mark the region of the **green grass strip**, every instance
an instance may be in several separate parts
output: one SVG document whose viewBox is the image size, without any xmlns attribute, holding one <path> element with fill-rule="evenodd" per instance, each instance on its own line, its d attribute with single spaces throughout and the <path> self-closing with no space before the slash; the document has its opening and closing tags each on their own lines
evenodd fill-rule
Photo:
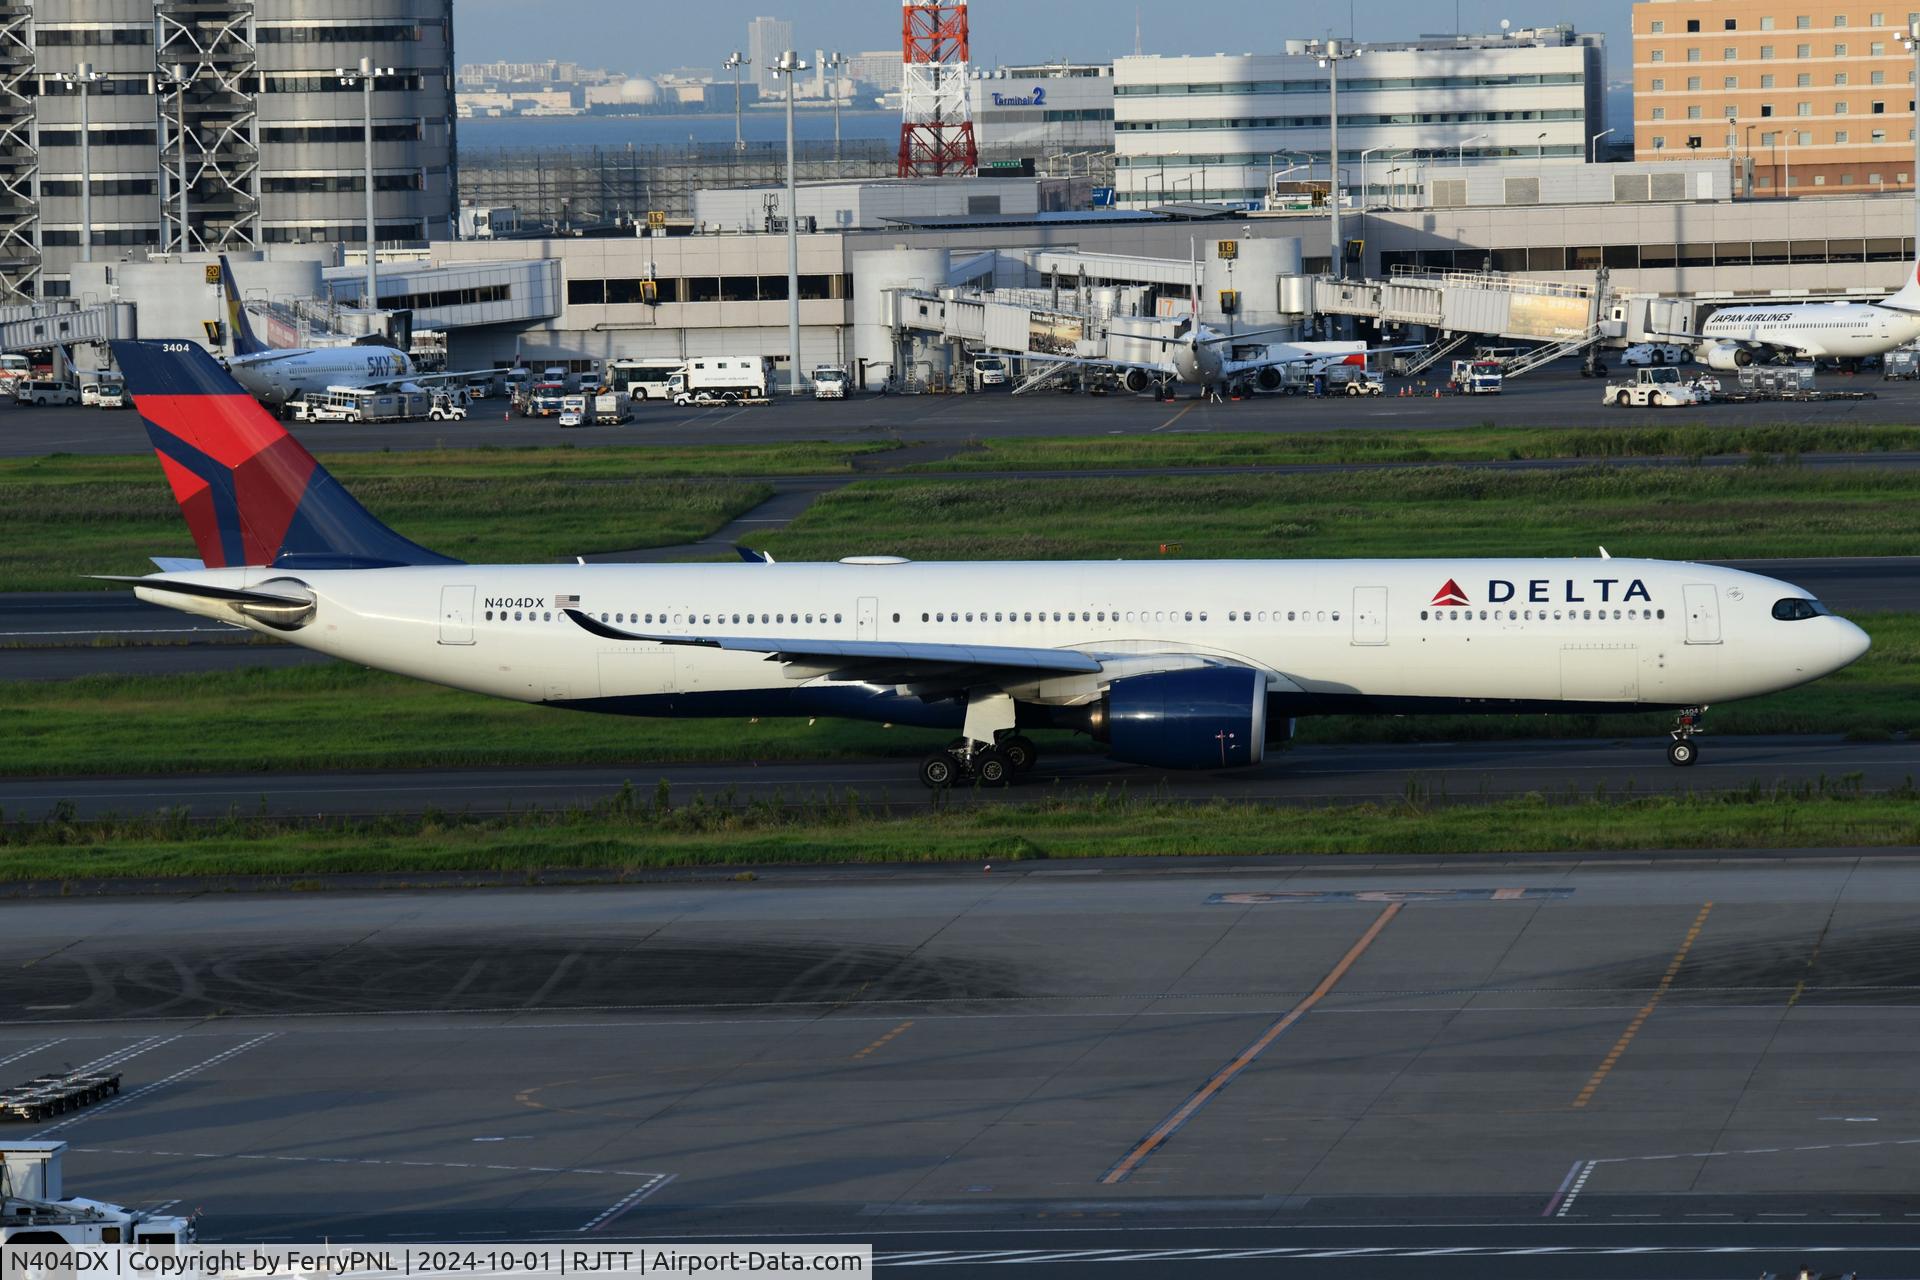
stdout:
<svg viewBox="0 0 1920 1280">
<path fill-rule="evenodd" d="M 982 440 L 952 459 L 918 464 L 906 470 L 922 472 L 1214 466 L 1476 462 L 1508 460 L 1658 458 L 1692 459 L 1752 454 L 1789 457 L 1813 453 L 1866 454 L 1920 449 L 1920 427 L 1902 425 L 1854 426 L 1793 424 L 1725 426 L 1697 422 L 1652 428 L 1574 428 L 1473 426 L 1447 429 L 1384 431 L 1362 428 L 1304 433 L 1176 433 L 1085 438 L 1026 438 Z"/>
<path fill-rule="evenodd" d="M 1864 795 L 1843 781 L 1793 790 L 1761 788 L 1723 796 L 1527 798 L 1458 806 L 1420 801 L 1304 809 L 1219 802 L 1195 806 L 1113 795 L 1009 807 L 952 801 L 908 817 L 872 812 L 851 794 L 793 807 L 771 801 L 737 809 L 723 798 L 678 803 L 663 789 L 627 793 L 589 809 L 480 820 L 433 814 L 420 818 L 304 825 L 234 816 L 202 827 L 179 815 L 144 821 L 80 824 L 65 819 L 0 829 L 0 880 L 81 881 L 111 877 L 271 876 L 293 881 L 326 874 L 487 872 L 537 874 L 548 869 L 603 869 L 613 875 L 667 867 L 995 861 L 1156 855 L 1346 855 L 1908 846 L 1920 844 L 1920 805 L 1910 785 L 1894 795 Z"/>
</svg>

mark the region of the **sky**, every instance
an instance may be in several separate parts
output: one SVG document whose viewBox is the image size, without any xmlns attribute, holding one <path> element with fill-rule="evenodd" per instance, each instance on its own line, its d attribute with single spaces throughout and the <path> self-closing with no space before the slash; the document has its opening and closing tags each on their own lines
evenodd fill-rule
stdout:
<svg viewBox="0 0 1920 1280">
<path fill-rule="evenodd" d="M 456 58 L 463 62 L 560 59 L 639 75 L 679 66 L 717 66 L 735 47 L 745 47 L 746 23 L 759 14 L 792 20 L 800 47 L 851 52 L 899 47 L 900 11 L 894 0 L 579 0 L 455 0 Z M 1274 52 L 1289 38 L 1347 34 L 1350 21 L 1362 22 L 1361 39 L 1398 40 L 1453 27 L 1453 14 L 1443 0 L 1355 0 L 1314 7 L 1292 0 L 1145 0 L 1138 5 L 1145 53 Z M 1135 5 L 1127 0 L 971 0 L 973 61 L 984 65 L 1057 59 L 1104 61 L 1133 52 Z M 1599 29 L 1607 36 L 1609 79 L 1624 79 L 1630 67 L 1627 0 L 1612 0 L 1597 9 L 1563 0 L 1535 0 L 1526 7 L 1489 0 L 1458 0 L 1461 25 L 1468 31 L 1493 31 L 1504 17 L 1519 26 L 1577 21 L 1592 30 L 1591 13 L 1604 14 Z"/>
</svg>

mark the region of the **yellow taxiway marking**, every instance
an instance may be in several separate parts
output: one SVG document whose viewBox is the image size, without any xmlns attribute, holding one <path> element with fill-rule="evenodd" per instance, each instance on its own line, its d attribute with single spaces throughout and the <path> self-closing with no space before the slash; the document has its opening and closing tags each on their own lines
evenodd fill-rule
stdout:
<svg viewBox="0 0 1920 1280">
<path fill-rule="evenodd" d="M 1638 1012 L 1571 1105 L 1576 1109 L 1585 1108 L 1633 1041 L 1671 986 L 1701 932 L 1714 904 L 1710 901 L 1703 905 L 1652 996 Z"/>
<path fill-rule="evenodd" d="M 1327 996 L 1405 905 L 1397 901 L 1386 908 L 1312 992 L 1211 1078 L 1183 1104 L 1161 1122 L 1099 1180 L 1110 1186 L 1127 1179 L 1148 1156 L 1204 1107 L 1211 1098 L 1249 1067 L 1277 1038 Z"/>
<path fill-rule="evenodd" d="M 1152 429 L 1153 432 L 1163 431 L 1173 426 L 1196 407 L 1199 402 L 1195 401 L 1187 405 L 1158 427 Z"/>
<path fill-rule="evenodd" d="M 884 1046 L 914 1025 L 913 1021 L 907 1021 L 900 1024 L 852 1056 L 852 1060 L 858 1061 L 865 1058 Z"/>
</svg>

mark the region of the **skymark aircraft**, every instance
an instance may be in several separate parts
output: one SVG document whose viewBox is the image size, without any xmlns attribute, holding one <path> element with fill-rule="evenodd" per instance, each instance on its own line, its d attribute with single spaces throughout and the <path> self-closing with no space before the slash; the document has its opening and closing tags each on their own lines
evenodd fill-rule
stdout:
<svg viewBox="0 0 1920 1280">
<path fill-rule="evenodd" d="M 1903 287 L 1892 296 L 1872 303 L 1847 301 L 1796 305 L 1750 305 L 1720 308 L 1711 314 L 1701 332 L 1667 335 L 1696 340 L 1695 358 L 1715 370 L 1729 371 L 1777 358 L 1853 358 L 1880 355 L 1920 338 L 1920 262 L 1915 269 Z"/>
<path fill-rule="evenodd" d="M 920 778 L 934 788 L 971 778 L 995 786 L 1034 766 L 1033 727 L 1088 733 L 1120 761 L 1172 769 L 1226 769 L 1259 764 L 1301 715 L 1679 710 L 1667 754 L 1674 765 L 1692 765 L 1705 706 L 1775 692 L 1836 672 L 1867 652 L 1869 636 L 1792 585 L 1725 568 L 1647 560 L 1406 560 L 913 564 L 887 555 L 805 564 L 467 565 L 419 546 L 376 521 L 196 343 L 114 342 L 114 352 L 201 554 L 198 562 L 157 561 L 163 572 L 125 580 L 143 600 L 230 622 L 356 663 L 466 690 L 567 709 L 649 717 L 833 716 L 958 731 L 957 742 L 921 762 Z"/>
<path fill-rule="evenodd" d="M 335 347 L 275 348 L 262 341 L 254 331 L 238 291 L 231 264 L 223 254 L 220 265 L 235 353 L 227 365 L 236 380 L 262 403 L 277 410 L 293 400 L 339 388 L 373 389 L 411 386 L 432 381 L 467 378 L 467 374 L 422 374 L 407 353 L 383 341 Z"/>
</svg>

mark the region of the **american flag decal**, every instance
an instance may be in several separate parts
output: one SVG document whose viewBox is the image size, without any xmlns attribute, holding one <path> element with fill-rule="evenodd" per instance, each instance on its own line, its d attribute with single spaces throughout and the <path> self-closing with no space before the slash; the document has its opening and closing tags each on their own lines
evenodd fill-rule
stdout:
<svg viewBox="0 0 1920 1280">
<path fill-rule="evenodd" d="M 581 596 L 562 594 L 556 596 L 556 607 L 560 609 L 579 608 L 581 604 Z"/>
</svg>

